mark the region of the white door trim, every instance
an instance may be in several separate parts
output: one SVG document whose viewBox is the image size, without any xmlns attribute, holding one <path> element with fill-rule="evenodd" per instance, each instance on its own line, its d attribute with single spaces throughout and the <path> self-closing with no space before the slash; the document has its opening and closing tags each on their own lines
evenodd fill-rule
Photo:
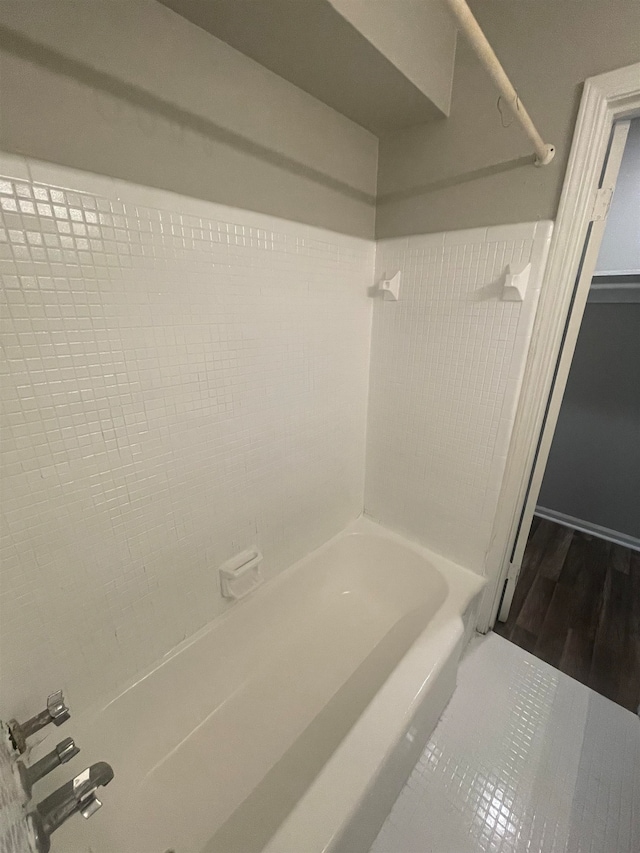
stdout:
<svg viewBox="0 0 640 853">
<path fill-rule="evenodd" d="M 547 464 L 538 451 L 538 444 L 545 422 L 546 413 L 581 260 L 614 121 L 629 117 L 640 110 L 640 62 L 631 66 L 588 79 L 585 83 L 538 307 L 522 386 L 492 538 L 486 557 L 488 583 L 479 612 L 478 629 L 484 632 L 494 625 L 509 567 L 513 548 L 520 528 L 527 530 L 531 523 L 532 511 L 529 517 L 521 517 L 526 502 L 529 507 L 536 502 L 535 484 L 528 488 L 534 466 Z M 545 425 L 553 430 L 556 423 Z"/>
<path fill-rule="evenodd" d="M 556 428 L 593 276 L 595 270 L 628 134 L 630 121 L 617 121 L 610 137 L 605 168 L 596 193 L 590 216 L 590 224 L 581 258 L 581 264 L 564 332 L 544 421 L 522 514 L 522 522 L 518 531 L 507 571 L 507 580 L 497 618 L 503 622 L 507 619 L 523 559 L 529 531 L 535 510 Z"/>
</svg>

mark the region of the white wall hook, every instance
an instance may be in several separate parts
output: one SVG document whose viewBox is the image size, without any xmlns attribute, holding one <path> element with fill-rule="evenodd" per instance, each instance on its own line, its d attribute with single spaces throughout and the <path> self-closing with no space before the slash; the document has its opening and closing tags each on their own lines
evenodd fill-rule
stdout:
<svg viewBox="0 0 640 853">
<path fill-rule="evenodd" d="M 508 264 L 506 271 L 502 294 L 502 301 L 515 301 L 520 302 L 524 301 L 525 296 L 531 270 L 531 262 L 526 263 Z"/>
<path fill-rule="evenodd" d="M 399 270 L 391 279 L 383 279 L 379 285 L 379 289 L 385 299 L 397 301 L 399 297 L 399 292 L 401 277 L 401 273 Z"/>
</svg>

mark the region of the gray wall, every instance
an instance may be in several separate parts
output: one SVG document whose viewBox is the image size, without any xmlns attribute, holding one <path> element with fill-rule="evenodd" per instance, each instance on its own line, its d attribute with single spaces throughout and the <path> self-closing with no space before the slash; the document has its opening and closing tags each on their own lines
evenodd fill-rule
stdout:
<svg viewBox="0 0 640 853">
<path fill-rule="evenodd" d="M 361 127 L 152 0 L 4 0 L 0 5 L 0 149 L 247 209 L 259 211 L 360 236 L 374 235 L 377 158 L 377 138 Z"/>
<path fill-rule="evenodd" d="M 360 0 L 329 0 L 336 10 L 360 32 L 444 113 L 448 115 L 450 107 L 456 43 L 456 28 L 443 0 L 402 0 L 402 4 L 381 0 L 377 2 L 364 2 Z"/>
<path fill-rule="evenodd" d="M 458 39 L 451 116 L 424 126 L 382 136 L 379 155 L 377 234 L 382 237 L 555 218 L 583 82 L 587 78 L 640 60 L 640 4 L 634 0 L 473 0 L 469 3 L 545 140 L 556 145 L 557 155 L 552 165 L 538 169 L 530 166 L 532 150 L 517 123 L 503 129 L 496 105 L 497 93 L 461 35 Z"/>
<path fill-rule="evenodd" d="M 190 21 L 374 133 L 422 123 L 447 113 L 453 74 L 455 29 L 440 0 L 425 4 L 422 0 L 382 0 L 378 2 L 345 0 L 349 19 L 328 0 L 159 0 Z"/>
<path fill-rule="evenodd" d="M 0 5 L 0 149 L 363 236 L 372 236 L 374 228 L 378 142 L 369 132 L 152 0 L 5 0 Z M 496 105 L 496 92 L 462 37 L 458 42 L 451 117 L 381 137 L 376 232 L 384 237 L 555 217 L 583 79 L 640 60 L 640 4 L 634 0 L 518 0 L 471 0 L 471 5 L 544 136 L 558 147 L 556 161 L 542 170 L 529 166 L 530 146 L 517 124 L 503 129 Z"/>
<path fill-rule="evenodd" d="M 631 122 L 615 191 L 607 221 L 607 225 L 600 249 L 596 268 L 596 272 L 619 273 L 640 272 L 640 118 Z"/>
<path fill-rule="evenodd" d="M 608 304 L 588 303 L 584 317 L 538 502 L 542 506 L 640 539 L 640 304 Z"/>
</svg>

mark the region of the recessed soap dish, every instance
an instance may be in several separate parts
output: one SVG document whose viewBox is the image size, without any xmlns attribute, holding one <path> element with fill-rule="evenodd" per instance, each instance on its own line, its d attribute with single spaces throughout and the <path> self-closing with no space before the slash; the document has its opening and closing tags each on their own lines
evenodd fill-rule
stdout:
<svg viewBox="0 0 640 853">
<path fill-rule="evenodd" d="M 248 549 L 236 555 L 222 565 L 219 570 L 221 593 L 224 598 L 235 600 L 241 599 L 252 592 L 263 582 L 260 567 L 263 558 L 261 553 L 256 549 Z"/>
</svg>

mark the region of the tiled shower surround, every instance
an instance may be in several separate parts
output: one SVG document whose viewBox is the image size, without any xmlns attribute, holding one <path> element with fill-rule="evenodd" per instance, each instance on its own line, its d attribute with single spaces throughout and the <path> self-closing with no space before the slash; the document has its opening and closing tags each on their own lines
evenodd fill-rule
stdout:
<svg viewBox="0 0 640 853">
<path fill-rule="evenodd" d="M 267 577 L 321 544 L 362 512 L 364 447 L 371 311 L 367 290 L 372 280 L 374 247 L 371 242 L 84 174 L 5 158 L 7 178 L 0 183 L 2 290 L 3 397 L 2 663 L 4 715 L 30 715 L 53 689 L 64 686 L 75 708 L 122 683 L 216 616 L 225 606 L 218 590 L 217 566 L 239 551 L 257 545 L 264 554 Z"/>
<path fill-rule="evenodd" d="M 216 570 L 228 557 L 255 545 L 263 551 L 268 578 L 332 536 L 365 509 L 382 522 L 479 571 L 495 510 L 549 233 L 548 223 L 381 242 L 374 275 L 375 243 L 310 227 L 32 161 L 0 155 L 3 388 L 2 669 L 4 699 L 0 714 L 24 716 L 39 708 L 46 693 L 62 686 L 76 709 L 113 691 L 224 610 Z M 532 288 L 524 304 L 500 302 L 500 284 L 507 262 L 533 258 Z M 370 296 L 373 281 L 398 269 L 404 274 L 398 304 Z M 365 447 L 368 432 L 367 494 L 364 499 Z"/>
<path fill-rule="evenodd" d="M 380 241 L 377 246 L 376 278 L 402 271 L 401 300 L 376 304 L 373 321 L 365 510 L 380 522 L 421 542 L 458 563 L 479 572 L 485 571 L 511 434 L 552 228 L 550 221 L 476 229 Z M 501 301 L 507 265 L 531 263 L 529 285 L 523 302 Z"/>
</svg>

